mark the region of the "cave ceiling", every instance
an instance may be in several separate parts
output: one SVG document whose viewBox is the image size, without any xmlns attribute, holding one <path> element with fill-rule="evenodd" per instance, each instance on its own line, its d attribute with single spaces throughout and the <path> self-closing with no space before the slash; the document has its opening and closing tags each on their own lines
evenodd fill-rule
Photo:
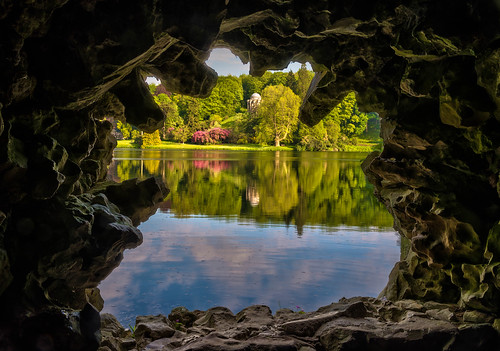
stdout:
<svg viewBox="0 0 500 351">
<path fill-rule="evenodd" d="M 356 91 L 360 108 L 381 114 L 384 151 L 369 156 L 362 165 L 379 198 L 394 217 L 396 230 L 411 241 L 411 252 L 396 264 L 383 295 L 392 300 L 412 298 L 456 303 L 479 310 L 500 312 L 500 125 L 500 2 L 495 0 L 394 1 L 260 0 L 169 1 L 69 0 L 0 1 L 0 282 L 1 306 L 11 311 L 43 309 L 48 306 L 81 309 L 89 300 L 89 292 L 120 262 L 123 250 L 140 244 L 142 236 L 135 227 L 169 191 L 156 179 L 119 185 L 103 184 L 116 142 L 105 116 L 117 118 L 150 133 L 161 126 L 164 118 L 143 80 L 148 75 L 157 76 L 169 91 L 200 97 L 207 96 L 218 80 L 216 72 L 204 64 L 213 48 L 225 46 L 250 66 L 250 74 L 261 75 L 268 69 L 284 69 L 290 61 L 310 62 L 316 75 L 301 108 L 300 120 L 312 126 L 319 121 L 350 91 Z M 130 194 L 138 201 L 135 207 L 123 193 Z"/>
</svg>

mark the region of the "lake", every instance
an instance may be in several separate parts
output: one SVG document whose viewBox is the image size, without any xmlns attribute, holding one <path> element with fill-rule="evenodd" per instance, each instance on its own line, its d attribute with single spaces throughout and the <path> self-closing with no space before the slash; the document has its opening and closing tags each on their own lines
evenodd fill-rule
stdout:
<svg viewBox="0 0 500 351">
<path fill-rule="evenodd" d="M 171 192 L 153 216 L 139 227 L 144 236 L 144 243 L 136 249 L 125 251 L 124 260 L 99 286 L 105 305 L 103 312 L 113 313 L 124 325 L 134 324 L 136 315 L 167 314 L 176 306 L 204 310 L 216 306 L 226 306 L 235 313 L 252 304 L 266 304 L 275 312 L 281 308 L 311 311 L 344 297 L 361 296 L 377 296 L 387 283 L 389 273 L 400 256 L 399 237 L 392 228 L 392 217 L 373 195 L 373 187 L 366 181 L 360 166 L 367 154 L 360 153 L 278 151 L 280 152 L 116 149 L 108 178 L 119 181 L 137 177 L 161 176 Z"/>
</svg>

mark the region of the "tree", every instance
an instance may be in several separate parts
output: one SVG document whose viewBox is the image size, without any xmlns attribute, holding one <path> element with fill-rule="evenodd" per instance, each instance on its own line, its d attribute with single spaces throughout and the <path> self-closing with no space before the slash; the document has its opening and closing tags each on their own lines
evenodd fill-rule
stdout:
<svg viewBox="0 0 500 351">
<path fill-rule="evenodd" d="M 307 70 L 306 64 L 302 64 L 300 69 L 298 70 L 297 75 L 297 93 L 301 98 L 302 99 L 304 98 L 307 92 L 311 82 L 314 76 L 313 72 Z"/>
<path fill-rule="evenodd" d="M 200 99 L 194 98 L 189 96 L 179 95 L 174 95 L 174 101 L 177 105 L 179 114 L 183 121 L 184 126 L 186 127 L 189 134 L 192 135 L 196 130 L 200 130 L 202 125 L 201 120 L 201 104 Z"/>
<path fill-rule="evenodd" d="M 164 124 L 165 128 L 175 127 L 182 124 L 182 120 L 179 115 L 177 104 L 172 100 L 172 98 L 167 95 L 162 93 L 154 96 L 155 103 L 156 102 L 164 113 L 166 118 Z"/>
<path fill-rule="evenodd" d="M 289 135 L 297 128 L 300 103 L 300 98 L 289 88 L 282 85 L 276 86 L 269 86 L 264 89 L 262 93 L 262 102 L 260 106 L 258 114 L 259 122 L 257 126 L 257 138 L 260 143 L 267 143 L 274 140 L 275 146 L 279 146 L 281 141 L 286 140 Z"/>
<path fill-rule="evenodd" d="M 351 92 L 344 98 L 342 102 L 333 109 L 325 118 L 325 120 L 334 120 L 340 127 L 340 133 L 349 138 L 359 135 L 365 131 L 368 118 L 368 114 L 359 111 L 354 92 Z"/>
<path fill-rule="evenodd" d="M 140 137 L 140 131 L 136 128 L 129 124 L 118 120 L 117 123 L 117 129 L 122 133 L 123 137 L 123 139 L 128 140 L 132 139 L 133 140 L 139 137 Z"/>
<path fill-rule="evenodd" d="M 228 116 L 232 116 L 241 110 L 243 95 L 242 81 L 238 77 L 230 76 L 223 76 L 218 78 L 218 82 L 212 91 L 209 97 L 200 100 L 201 104 L 200 113 L 202 119 L 207 120 L 213 115 Z"/>
<path fill-rule="evenodd" d="M 266 86 L 273 86 L 282 85 L 286 87 L 288 74 L 284 72 L 271 72 L 269 78 L 266 83 Z"/>
<path fill-rule="evenodd" d="M 298 92 L 298 87 L 297 80 L 294 73 L 291 71 L 289 71 L 287 77 L 286 76 L 286 81 L 284 85 L 288 87 L 297 95 L 299 95 Z"/>
<path fill-rule="evenodd" d="M 242 82 L 243 94 L 243 98 L 245 102 L 249 99 L 253 93 L 261 93 L 264 86 L 265 81 L 262 78 L 249 75 L 243 75 L 241 76 L 240 77 Z"/>
<path fill-rule="evenodd" d="M 143 148 L 147 146 L 152 146 L 157 145 L 161 143 L 159 132 L 157 129 L 156 131 L 152 133 L 148 133 L 144 132 L 142 133 L 141 142 L 141 148 Z"/>
<path fill-rule="evenodd" d="M 328 132 L 324 125 L 323 121 L 321 121 L 312 127 L 308 127 L 308 126 L 304 124 L 300 124 L 300 132 L 299 130 L 300 141 L 296 148 L 310 151 L 323 151 L 328 150 L 331 146 L 328 136 Z"/>
</svg>

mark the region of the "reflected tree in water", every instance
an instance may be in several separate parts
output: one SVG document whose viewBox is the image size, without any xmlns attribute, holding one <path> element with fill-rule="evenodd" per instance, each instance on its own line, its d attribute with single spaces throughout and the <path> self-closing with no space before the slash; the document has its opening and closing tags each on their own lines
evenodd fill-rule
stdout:
<svg viewBox="0 0 500 351">
<path fill-rule="evenodd" d="M 171 211 L 177 216 L 204 215 L 226 217 L 238 216 L 242 218 L 254 219 L 260 223 L 280 222 L 295 225 L 300 235 L 303 225 L 316 225 L 337 226 L 342 225 L 387 228 L 392 226 L 392 218 L 381 204 L 374 198 L 372 186 L 366 181 L 360 166 L 361 159 L 344 159 L 332 157 L 332 153 L 263 153 L 256 157 L 249 157 L 247 153 L 215 152 L 172 152 L 170 157 L 161 154 L 151 157 L 148 150 L 142 150 L 142 157 L 138 157 L 134 150 L 129 154 L 124 150 L 111 169 L 121 181 L 136 177 L 162 176 L 171 192 L 168 199 L 171 205 Z"/>
</svg>

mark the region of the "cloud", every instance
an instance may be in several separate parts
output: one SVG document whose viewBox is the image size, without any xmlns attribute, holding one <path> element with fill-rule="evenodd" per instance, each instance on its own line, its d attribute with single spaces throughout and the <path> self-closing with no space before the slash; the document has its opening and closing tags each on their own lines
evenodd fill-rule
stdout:
<svg viewBox="0 0 500 351">
<path fill-rule="evenodd" d="M 289 228 L 279 225 L 272 225 L 264 228 L 253 225 L 242 225 L 235 221 L 223 222 L 201 216 L 180 219 L 169 213 L 158 213 L 140 226 L 144 236 L 144 243 L 136 249 L 127 251 L 123 262 L 101 285 L 101 291 L 106 303 L 104 311 L 116 314 L 120 320 L 128 323 L 129 315 L 167 313 L 174 307 L 182 305 L 190 309 L 205 309 L 218 305 L 223 305 L 236 312 L 252 304 L 267 304 L 275 311 L 281 307 L 293 308 L 297 305 L 309 311 L 336 301 L 340 298 L 357 295 L 374 296 L 381 291 L 394 264 L 399 258 L 399 249 L 396 244 L 396 237 L 392 231 L 366 232 L 355 227 L 339 227 L 337 232 L 332 233 L 321 228 L 305 227 L 306 235 L 296 238 L 293 227 Z"/>
</svg>

